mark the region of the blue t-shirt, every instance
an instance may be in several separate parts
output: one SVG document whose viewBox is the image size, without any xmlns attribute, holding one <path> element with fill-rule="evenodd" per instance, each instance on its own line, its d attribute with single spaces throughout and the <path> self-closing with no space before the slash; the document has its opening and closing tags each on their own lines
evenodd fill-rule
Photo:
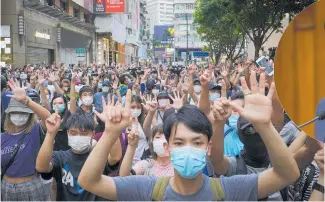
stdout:
<svg viewBox="0 0 325 202">
<path fill-rule="evenodd" d="M 151 197 L 155 184 L 157 181 L 157 177 L 134 175 L 135 176 L 121 177 L 113 177 L 116 187 L 117 197 L 117 201 L 151 201 Z M 220 182 L 222 187 L 225 193 L 225 201 L 257 201 L 258 197 L 257 195 L 258 191 L 258 174 L 252 174 L 250 175 L 238 175 L 230 177 L 226 177 L 220 176 Z M 203 180 L 201 188 L 195 193 L 190 195 L 183 195 L 178 193 L 174 191 L 170 184 L 167 185 L 166 190 L 163 197 L 163 201 L 213 201 L 213 193 L 210 187 L 210 178 L 204 175 L 203 176 Z"/>
<path fill-rule="evenodd" d="M 2 93 L 1 101 L 3 105 L 5 111 L 7 109 L 10 102 L 11 98 L 6 95 L 12 95 L 14 94 L 10 91 L 7 90 Z"/>
<path fill-rule="evenodd" d="M 35 170 L 37 156 L 40 149 L 41 144 L 41 140 L 40 136 L 42 132 L 41 127 L 39 123 L 36 123 L 33 127 L 30 133 L 25 136 L 19 149 L 14 161 L 11 166 L 7 169 L 5 176 L 16 178 L 23 177 L 32 175 L 36 173 L 36 168 Z M 6 132 L 1 135 L 1 167 L 6 166 L 9 162 L 12 153 L 16 143 L 22 138 L 25 133 L 23 131 L 19 134 L 15 135 L 9 134 Z"/>
</svg>

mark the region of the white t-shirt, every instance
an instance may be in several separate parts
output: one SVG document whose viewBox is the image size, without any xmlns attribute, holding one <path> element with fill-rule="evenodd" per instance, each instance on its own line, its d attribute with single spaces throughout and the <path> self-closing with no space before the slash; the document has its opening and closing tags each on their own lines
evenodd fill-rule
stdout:
<svg viewBox="0 0 325 202">
<path fill-rule="evenodd" d="M 141 125 L 138 122 L 138 126 L 139 142 L 137 148 L 136 148 L 133 160 L 133 166 L 142 159 L 140 158 L 142 157 L 144 152 L 149 149 L 149 145 L 146 137 L 143 130 Z"/>
</svg>

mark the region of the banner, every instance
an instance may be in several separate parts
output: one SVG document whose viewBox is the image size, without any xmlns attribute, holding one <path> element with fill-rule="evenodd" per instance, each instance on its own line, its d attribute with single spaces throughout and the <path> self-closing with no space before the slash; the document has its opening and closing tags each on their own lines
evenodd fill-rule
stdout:
<svg viewBox="0 0 325 202">
<path fill-rule="evenodd" d="M 124 13 L 126 8 L 125 1 L 127 0 L 95 0 L 95 13 L 99 14 L 110 13 Z"/>
<path fill-rule="evenodd" d="M 173 47 L 174 37 L 174 26 L 172 25 L 155 25 L 154 28 L 154 49 L 156 50 L 165 51 L 166 48 L 171 48 Z"/>
<path fill-rule="evenodd" d="M 105 13 L 124 13 L 125 11 L 125 0 L 106 0 L 105 11 Z"/>
</svg>

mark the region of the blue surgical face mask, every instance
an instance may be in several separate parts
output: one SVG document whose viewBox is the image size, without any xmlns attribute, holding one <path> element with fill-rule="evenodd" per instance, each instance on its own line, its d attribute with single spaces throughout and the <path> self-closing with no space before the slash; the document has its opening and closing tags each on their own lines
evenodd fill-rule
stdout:
<svg viewBox="0 0 325 202">
<path fill-rule="evenodd" d="M 186 147 L 175 148 L 171 149 L 171 161 L 173 166 L 176 170 L 179 175 L 186 179 L 193 179 L 199 175 L 199 174 L 203 169 L 206 165 L 206 155 L 207 151 L 193 147 L 189 146 L 184 146 Z"/>
<path fill-rule="evenodd" d="M 214 93 L 210 94 L 210 101 L 214 102 L 217 98 L 220 98 L 220 94 L 218 93 Z"/>
<path fill-rule="evenodd" d="M 59 113 L 63 113 L 65 109 L 65 105 L 63 104 L 59 104 L 58 107 L 58 111 Z M 56 105 L 55 105 L 52 107 L 53 111 L 56 111 Z"/>
<path fill-rule="evenodd" d="M 237 128 L 237 124 L 239 117 L 239 115 L 231 115 L 228 120 L 229 120 L 229 126 Z"/>
<path fill-rule="evenodd" d="M 45 87 L 48 87 L 48 81 L 46 81 L 48 80 L 44 81 L 42 85 Z"/>
<path fill-rule="evenodd" d="M 103 85 L 102 87 L 102 83 L 100 83 L 99 85 L 98 83 L 98 88 L 101 89 L 102 89 Z"/>
</svg>

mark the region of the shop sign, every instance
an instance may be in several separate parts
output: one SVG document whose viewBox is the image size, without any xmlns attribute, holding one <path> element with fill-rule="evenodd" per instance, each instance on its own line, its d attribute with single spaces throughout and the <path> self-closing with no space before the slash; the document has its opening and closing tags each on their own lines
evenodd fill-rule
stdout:
<svg viewBox="0 0 325 202">
<path fill-rule="evenodd" d="M 45 39 L 50 40 L 50 35 L 46 33 L 42 33 L 37 31 L 35 33 L 35 37 L 40 38 L 41 38 Z"/>
<path fill-rule="evenodd" d="M 125 0 L 96 0 L 95 3 L 95 12 L 98 13 L 124 13 L 125 11 Z"/>
<path fill-rule="evenodd" d="M 83 48 L 77 48 L 76 50 L 76 54 L 85 54 L 85 49 Z"/>
</svg>

